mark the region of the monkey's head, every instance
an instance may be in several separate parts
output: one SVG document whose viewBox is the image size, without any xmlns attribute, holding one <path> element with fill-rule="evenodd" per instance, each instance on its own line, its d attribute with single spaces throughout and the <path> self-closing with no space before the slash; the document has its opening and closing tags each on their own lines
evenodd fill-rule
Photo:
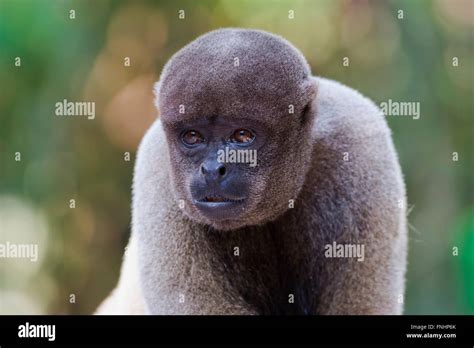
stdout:
<svg viewBox="0 0 474 348">
<path fill-rule="evenodd" d="M 303 184 L 310 160 L 311 144 L 311 130 L 313 122 L 316 87 L 308 65 L 302 54 L 284 39 L 262 31 L 235 29 L 224 29 L 211 32 L 195 40 L 176 53 L 166 65 L 156 86 L 156 102 L 167 138 L 171 162 L 171 175 L 173 190 L 177 200 L 185 201 L 183 209 L 186 215 L 196 221 L 221 230 L 234 229 L 248 225 L 257 225 L 275 219 L 286 211 L 296 199 Z"/>
</svg>

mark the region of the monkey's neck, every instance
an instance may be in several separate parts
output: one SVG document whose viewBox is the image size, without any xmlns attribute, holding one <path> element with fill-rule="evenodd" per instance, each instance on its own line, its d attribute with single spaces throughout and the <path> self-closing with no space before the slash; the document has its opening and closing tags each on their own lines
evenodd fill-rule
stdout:
<svg viewBox="0 0 474 348">
<path fill-rule="evenodd" d="M 306 247 L 308 242 L 304 236 L 304 231 L 298 235 L 294 233 L 295 229 L 287 227 L 289 222 L 296 218 L 291 211 L 282 217 L 285 221 L 285 230 L 279 227 L 283 225 L 278 221 L 270 222 L 262 226 L 254 227 L 248 227 L 231 231 L 216 231 L 208 228 L 201 231 L 202 250 L 207 250 L 210 269 L 216 276 L 228 280 L 225 284 L 229 291 L 236 291 L 247 302 L 263 314 L 307 314 L 307 308 L 311 308 L 310 295 L 301 293 L 302 289 L 308 289 L 306 275 L 311 274 L 306 263 L 310 258 L 306 256 Z M 291 300 L 291 296 L 299 298 L 298 304 L 294 304 Z"/>
</svg>

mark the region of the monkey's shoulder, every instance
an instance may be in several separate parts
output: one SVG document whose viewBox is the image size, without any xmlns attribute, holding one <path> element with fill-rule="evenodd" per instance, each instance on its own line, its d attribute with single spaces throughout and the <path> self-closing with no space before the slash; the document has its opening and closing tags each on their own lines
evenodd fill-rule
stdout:
<svg viewBox="0 0 474 348">
<path fill-rule="evenodd" d="M 315 102 L 315 107 L 316 117 L 313 129 L 313 135 L 315 139 L 337 136 L 349 139 L 366 139 L 363 141 L 370 142 L 372 138 L 381 136 L 386 139 L 390 139 L 390 131 L 382 112 L 371 100 L 355 90 L 338 82 L 320 77 L 314 77 L 318 86 L 318 90 Z"/>
<path fill-rule="evenodd" d="M 337 82 L 317 77 L 319 89 L 316 99 L 316 117 L 313 129 L 313 138 L 314 144 L 312 164 L 303 189 L 304 198 L 308 202 L 308 210 L 317 215 L 316 224 L 320 226 L 328 225 L 327 230 L 337 234 L 344 230 L 345 226 L 356 226 L 356 230 L 370 231 L 369 225 L 385 226 L 386 233 L 397 234 L 399 224 L 403 216 L 403 209 L 399 209 L 398 202 L 405 199 L 405 190 L 402 175 L 388 125 L 381 111 L 373 102 L 356 91 Z M 329 226 L 334 226 L 335 220 L 340 228 L 336 232 Z"/>
</svg>

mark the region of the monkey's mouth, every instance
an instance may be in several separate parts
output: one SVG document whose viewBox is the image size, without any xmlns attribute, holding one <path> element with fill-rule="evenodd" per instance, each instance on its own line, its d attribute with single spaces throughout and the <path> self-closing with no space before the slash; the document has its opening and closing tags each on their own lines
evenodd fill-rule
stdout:
<svg viewBox="0 0 474 348">
<path fill-rule="evenodd" d="M 224 196 L 218 195 L 209 195 L 203 197 L 200 199 L 195 200 L 195 206 L 200 210 L 203 215 L 212 220 L 222 220 L 237 216 L 243 212 L 245 206 L 243 203 L 245 202 L 245 198 L 232 198 Z"/>
<path fill-rule="evenodd" d="M 224 203 L 228 202 L 233 203 L 238 203 L 243 201 L 243 199 L 232 199 L 220 196 L 205 196 L 205 197 L 199 200 L 198 201 L 198 202 L 205 203 Z"/>
</svg>

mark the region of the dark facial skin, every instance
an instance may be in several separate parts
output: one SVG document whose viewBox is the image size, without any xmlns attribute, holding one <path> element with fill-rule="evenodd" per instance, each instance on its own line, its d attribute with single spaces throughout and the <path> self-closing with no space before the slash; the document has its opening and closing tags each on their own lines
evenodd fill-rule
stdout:
<svg viewBox="0 0 474 348">
<path fill-rule="evenodd" d="M 240 150 L 247 150 L 256 151 L 258 159 L 258 151 L 265 145 L 267 138 L 267 130 L 265 126 L 253 120 L 245 119 L 234 120 L 221 117 L 209 117 L 186 123 L 175 125 L 172 131 L 172 135 L 183 161 L 187 162 L 187 167 L 191 169 L 188 189 L 194 205 L 205 217 L 214 220 L 238 219 L 246 210 L 251 183 L 249 175 L 250 163 L 233 163 L 220 161 L 218 156 L 219 151 Z"/>
</svg>

